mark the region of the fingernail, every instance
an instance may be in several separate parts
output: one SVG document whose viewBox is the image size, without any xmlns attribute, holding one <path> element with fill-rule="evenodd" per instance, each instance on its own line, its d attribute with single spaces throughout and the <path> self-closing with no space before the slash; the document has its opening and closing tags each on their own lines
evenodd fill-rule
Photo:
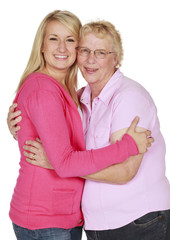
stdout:
<svg viewBox="0 0 170 240">
<path fill-rule="evenodd" d="M 18 122 L 21 120 L 21 116 L 20 115 L 17 119 L 17 123 Z"/>
</svg>

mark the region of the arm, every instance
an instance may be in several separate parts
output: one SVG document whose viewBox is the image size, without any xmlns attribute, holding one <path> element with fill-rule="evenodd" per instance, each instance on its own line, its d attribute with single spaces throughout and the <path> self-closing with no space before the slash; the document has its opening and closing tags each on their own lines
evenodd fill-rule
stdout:
<svg viewBox="0 0 170 240">
<path fill-rule="evenodd" d="M 131 180 L 137 173 L 141 163 L 143 156 L 143 154 L 139 154 L 139 155 L 128 158 L 126 161 L 120 164 L 116 164 L 104 169 L 100 171 L 84 177 L 82 178 L 88 179 L 94 181 L 103 182 L 113 184 L 124 184 Z M 31 163 L 36 160 L 37 162 L 41 164 L 40 166 L 45 168 L 52 169 L 53 169 L 47 157 L 40 140 L 38 139 L 36 140 L 39 142 L 33 141 L 28 141 L 27 143 L 28 145 L 32 145 L 32 147 L 26 145 L 25 144 L 24 149 L 28 151 L 25 151 L 24 154 L 27 158 L 26 160 Z M 114 144 L 117 140 L 121 140 L 123 134 L 127 132 L 127 129 L 123 129 L 116 132 L 111 135 L 111 143 Z M 140 132 L 146 131 L 142 128 L 141 128 L 136 129 Z M 31 161 L 32 153 L 35 154 L 35 159 Z"/>
<path fill-rule="evenodd" d="M 135 175 L 140 164 L 141 160 L 138 155 L 137 160 L 136 157 L 128 159 L 127 161 L 121 164 L 115 165 L 112 166 L 99 172 L 92 175 L 86 176 L 86 178 L 96 181 L 108 182 L 120 184 L 129 181 Z M 42 146 L 39 142 L 39 144 L 33 141 L 27 143 L 30 145 L 34 145 L 32 147 L 26 146 L 25 145 L 25 150 L 27 150 L 33 153 L 29 153 L 25 151 L 24 154 L 27 158 L 26 160 L 33 164 L 35 163 L 35 161 L 33 162 L 32 156 L 35 156 L 32 154 L 35 154 L 36 154 L 37 166 L 39 163 L 39 166 L 46 168 L 53 169 L 53 168 L 50 163 Z M 15 118 L 20 115 L 21 112 L 19 111 L 14 112 L 14 108 L 15 109 L 17 105 L 15 102 L 10 108 L 7 121 L 10 130 L 13 135 L 16 135 L 18 130 L 21 128 L 15 124 L 19 122 L 21 121 L 21 117 Z M 116 143 L 115 138 L 112 142 L 112 138 L 116 135 L 112 133 L 111 141 L 112 143 Z M 122 135 L 127 132 L 125 130 L 122 134 Z M 122 139 L 120 137 L 116 139 L 118 140 Z"/>
<path fill-rule="evenodd" d="M 125 162 L 118 164 L 113 165 L 96 173 L 82 177 L 85 179 L 87 179 L 93 181 L 106 183 L 113 184 L 125 184 L 134 178 L 136 175 L 140 166 L 143 157 L 140 153 L 140 155 L 131 157 L 126 160 Z"/>
<path fill-rule="evenodd" d="M 113 184 L 124 184 L 131 180 L 136 174 L 140 166 L 140 164 L 142 160 L 143 155 L 141 154 L 139 155 L 128 158 L 125 162 L 119 164 L 115 164 L 100 171 L 83 177 L 81 178 L 87 179 L 92 181 L 108 183 Z M 30 163 L 41 167 L 49 169 L 53 169 L 48 159 L 41 142 L 38 138 L 36 141 L 28 141 L 27 144 L 29 144 L 22 147 L 27 151 L 24 151 L 24 155 L 28 158 L 25 159 Z"/>
<path fill-rule="evenodd" d="M 55 93 L 49 94 L 49 91 L 41 91 L 32 93 L 32 97 L 28 99 L 27 105 L 28 113 L 34 125 L 43 144 L 45 150 L 47 154 L 49 160 L 51 164 L 55 170 L 61 177 L 65 177 L 82 176 L 98 171 L 112 164 L 124 161 L 130 155 L 134 155 L 139 153 L 135 149 L 131 150 L 129 148 L 129 143 L 134 147 L 132 143 L 129 142 L 132 140 L 130 136 L 125 135 L 121 141 L 109 146 L 102 149 L 85 151 L 74 151 L 71 145 L 70 140 L 70 136 L 68 131 L 68 127 L 65 116 L 63 104 L 63 100 Z M 128 130 L 129 134 L 133 133 L 134 137 L 139 140 L 140 138 L 140 143 L 144 141 L 144 152 L 148 144 L 148 139 L 145 133 L 140 134 L 135 131 L 136 124 L 139 122 L 136 118 L 132 125 Z M 81 122 L 77 122 L 77 128 L 81 128 Z M 129 149 L 130 151 L 135 151 L 135 153 L 129 153 Z"/>
<path fill-rule="evenodd" d="M 140 124 L 143 127 L 137 128 L 137 131 L 143 131 L 147 128 L 151 128 L 150 122 L 153 117 L 152 114 L 152 106 L 148 100 L 145 96 L 145 94 L 139 94 L 135 91 L 131 92 L 132 91 L 123 93 L 120 97 L 116 110 L 114 112 L 112 122 L 113 122 L 113 126 L 112 130 L 113 134 L 111 136 L 111 141 L 113 144 L 116 140 L 120 140 L 122 136 L 126 131 L 126 128 L 118 131 L 116 130 L 121 128 L 121 126 L 125 127 L 133 116 L 138 115 L 141 117 Z M 101 180 L 105 182 L 108 181 L 112 183 L 120 184 L 125 183 L 133 178 L 137 173 L 144 155 L 140 155 L 134 156 L 129 158 L 124 162 L 120 164 L 114 165 L 99 172 L 85 177 L 88 179 L 94 180 L 97 179 L 96 181 Z"/>
<path fill-rule="evenodd" d="M 98 172 L 87 176 L 85 177 L 84 178 L 96 181 L 105 182 L 116 184 L 123 184 L 127 182 L 133 178 L 136 174 L 139 167 L 142 159 L 142 158 L 141 154 L 137 156 L 131 157 L 121 164 L 113 165 Z M 28 161 L 32 161 L 31 157 L 32 157 L 34 153 L 36 156 L 37 161 L 41 161 L 41 166 L 45 168 L 52 169 L 53 169 L 47 157 L 43 147 L 40 141 L 38 140 L 37 139 L 38 143 L 33 141 L 32 142 L 28 142 L 29 145 L 32 145 L 32 147 L 26 146 L 24 146 L 25 150 L 27 150 L 32 153 L 32 154 L 25 151 L 24 154 L 27 158 L 26 160 Z M 20 128 L 21 127 L 15 125 L 21 121 L 21 117 L 17 117 L 22 113 L 19 111 L 14 112 L 17 105 L 15 102 L 10 108 L 9 110 L 7 122 L 12 135 L 15 137 L 17 136 L 17 132 Z M 112 134 L 111 139 L 111 143 L 115 143 L 116 141 L 117 140 L 121 140 L 122 135 L 127 132 L 127 129 L 125 129 Z"/>
<path fill-rule="evenodd" d="M 130 157 L 124 162 L 119 164 L 115 164 L 98 172 L 85 176 L 83 178 L 94 181 L 107 183 L 114 184 L 124 184 L 133 179 L 137 173 L 143 158 L 143 154 L 141 154 L 134 156 Z M 121 140 L 122 136 L 127 132 L 127 129 L 122 129 L 112 134 L 110 140 L 113 145 L 116 141 L 117 140 Z M 142 132 L 146 130 L 142 128 L 137 128 L 137 131 Z"/>
</svg>

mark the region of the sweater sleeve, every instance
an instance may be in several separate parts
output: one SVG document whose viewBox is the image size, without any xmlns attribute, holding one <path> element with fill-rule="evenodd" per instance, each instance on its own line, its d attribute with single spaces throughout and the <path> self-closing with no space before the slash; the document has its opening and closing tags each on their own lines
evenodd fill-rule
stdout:
<svg viewBox="0 0 170 240">
<path fill-rule="evenodd" d="M 119 163 L 124 161 L 130 156 L 139 154 L 138 149 L 136 144 L 132 137 L 126 134 L 121 141 L 101 149 L 84 151 L 74 151 L 71 145 L 70 141 L 69 128 L 65 118 L 64 103 L 62 98 L 59 93 L 42 90 L 35 91 L 27 101 L 27 107 L 28 115 L 33 123 L 43 144 L 45 150 L 47 154 L 48 158 L 50 162 L 57 174 L 61 177 L 71 177 L 82 176 L 96 172 L 113 164 Z"/>
</svg>

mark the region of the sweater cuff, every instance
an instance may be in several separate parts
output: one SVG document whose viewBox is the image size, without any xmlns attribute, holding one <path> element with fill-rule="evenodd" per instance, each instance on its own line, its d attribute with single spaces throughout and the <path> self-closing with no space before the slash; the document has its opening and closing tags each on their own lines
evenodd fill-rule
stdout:
<svg viewBox="0 0 170 240">
<path fill-rule="evenodd" d="M 133 136 L 132 138 L 129 134 L 124 134 L 123 138 L 121 139 L 127 141 L 128 146 L 128 150 L 129 156 L 139 155 L 137 154 L 139 154 L 139 150 L 137 145 L 134 139 L 133 140 Z"/>
</svg>

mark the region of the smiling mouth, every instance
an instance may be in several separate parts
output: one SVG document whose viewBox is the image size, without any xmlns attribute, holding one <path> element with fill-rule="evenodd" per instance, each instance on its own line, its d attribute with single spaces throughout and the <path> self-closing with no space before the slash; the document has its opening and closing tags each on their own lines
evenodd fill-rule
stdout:
<svg viewBox="0 0 170 240">
<path fill-rule="evenodd" d="M 86 72 L 90 74 L 91 72 L 91 74 L 97 72 L 99 70 L 96 68 L 87 68 L 85 67 Z"/>
<path fill-rule="evenodd" d="M 55 55 L 55 58 L 59 60 L 64 60 L 68 58 L 68 56 L 64 55 Z"/>
</svg>

